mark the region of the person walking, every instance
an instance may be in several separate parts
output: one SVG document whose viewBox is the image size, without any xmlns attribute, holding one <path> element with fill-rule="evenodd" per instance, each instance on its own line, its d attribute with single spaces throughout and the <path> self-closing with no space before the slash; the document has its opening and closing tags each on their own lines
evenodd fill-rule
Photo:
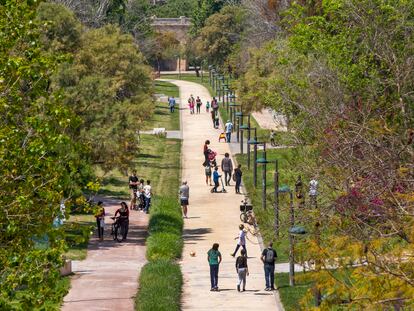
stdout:
<svg viewBox="0 0 414 311">
<path fill-rule="evenodd" d="M 188 102 L 190 110 L 190 114 L 194 114 L 195 100 L 193 96 L 194 95 L 190 95 L 189 100 L 188 98 Z"/>
<path fill-rule="evenodd" d="M 242 289 L 242 291 L 245 291 L 246 283 L 246 278 L 249 274 L 247 262 L 247 257 L 246 252 L 243 248 L 241 251 L 241 255 L 237 257 L 235 267 L 236 265 L 236 271 L 238 275 L 237 289 L 240 293 L 241 289 L 241 285 L 243 284 Z"/>
<path fill-rule="evenodd" d="M 229 152 L 228 154 L 226 151 L 225 156 L 222 160 L 221 164 L 221 168 L 224 173 L 225 179 L 225 186 L 230 186 L 230 182 L 233 169 L 233 166 L 232 161 L 229 156 Z"/>
<path fill-rule="evenodd" d="M 183 181 L 182 184 L 182 185 L 179 190 L 180 198 L 180 202 L 182 207 L 183 217 L 184 218 L 188 218 L 187 215 L 188 208 L 189 202 L 189 186 L 187 185 L 187 181 Z"/>
<path fill-rule="evenodd" d="M 217 100 L 214 96 L 211 102 L 211 106 L 214 112 L 217 112 L 219 108 L 219 105 Z"/>
<path fill-rule="evenodd" d="M 275 139 L 275 134 L 274 130 L 271 130 L 270 135 L 270 142 L 272 147 L 275 147 L 276 146 Z"/>
<path fill-rule="evenodd" d="M 123 232 L 123 240 L 126 240 L 129 228 L 129 212 L 127 204 L 125 202 L 121 202 L 121 207 L 118 209 L 116 211 L 114 215 L 116 218 L 119 213 L 119 218 L 118 220 L 120 225 L 121 225 Z"/>
<path fill-rule="evenodd" d="M 236 194 L 240 194 L 240 188 L 242 177 L 241 164 L 238 164 L 237 168 L 234 170 L 234 174 L 233 177 L 235 181 L 235 190 Z"/>
<path fill-rule="evenodd" d="M 148 214 L 150 209 L 151 205 L 152 189 L 150 183 L 151 183 L 150 180 L 147 180 L 147 185 L 146 185 L 143 187 L 145 203 L 144 212 Z"/>
<path fill-rule="evenodd" d="M 200 114 L 201 110 L 202 102 L 200 98 L 198 97 L 200 96 L 197 96 L 196 103 L 196 113 L 199 114 Z"/>
<path fill-rule="evenodd" d="M 231 254 L 232 257 L 236 257 L 235 256 L 240 247 L 240 246 L 245 250 L 245 254 L 247 257 L 246 240 L 246 233 L 244 229 L 244 225 L 240 223 L 239 228 L 239 233 L 238 237 L 235 238 L 235 240 L 237 239 L 238 240 L 236 248 L 234 252 L 234 253 Z"/>
<path fill-rule="evenodd" d="M 203 163 L 203 165 L 204 167 L 208 165 L 209 165 L 210 162 L 208 157 L 209 153 L 209 149 L 210 141 L 208 140 L 206 140 L 204 145 L 203 148 L 203 152 L 205 159 Z"/>
<path fill-rule="evenodd" d="M 100 241 L 103 241 L 104 230 L 105 220 L 105 210 L 103 206 L 103 202 L 101 201 L 100 200 L 97 204 L 97 211 L 95 215 L 97 225 L 98 237 Z"/>
<path fill-rule="evenodd" d="M 210 164 L 209 164 L 205 166 L 206 183 L 206 185 L 212 186 L 212 182 L 211 178 L 212 176 L 212 172 Z"/>
<path fill-rule="evenodd" d="M 211 116 L 213 124 L 214 129 L 216 126 L 216 117 L 215 119 L 216 115 L 216 114 L 214 110 L 211 110 Z"/>
<path fill-rule="evenodd" d="M 218 110 L 215 111 L 214 122 L 214 128 L 217 129 L 218 129 L 220 124 L 219 123 L 219 114 Z"/>
<path fill-rule="evenodd" d="M 208 100 L 206 103 L 206 112 L 209 113 L 210 107 L 210 103 Z"/>
<path fill-rule="evenodd" d="M 276 251 L 273 248 L 273 244 L 274 243 L 270 242 L 267 248 L 263 250 L 261 257 L 261 259 L 264 264 L 265 280 L 266 286 L 265 290 L 268 291 L 275 290 L 274 283 L 275 259 L 276 261 L 277 255 Z"/>
<path fill-rule="evenodd" d="M 227 120 L 227 124 L 226 122 L 225 126 L 226 142 L 229 143 L 231 142 L 231 136 L 233 128 L 233 123 L 229 120 Z"/>
<path fill-rule="evenodd" d="M 174 97 L 175 96 L 173 96 L 169 98 L 168 102 L 169 104 L 170 112 L 173 113 L 175 109 L 176 101 Z"/>
<path fill-rule="evenodd" d="M 221 175 L 219 175 L 218 171 L 218 167 L 216 166 L 214 170 L 213 175 L 214 188 L 212 190 L 213 193 L 217 193 L 218 192 L 217 190 L 219 186 L 219 177 L 220 179 Z"/>
<path fill-rule="evenodd" d="M 219 266 L 222 260 L 222 258 L 221 254 L 218 249 L 219 249 L 219 245 L 218 243 L 214 243 L 212 247 L 207 253 L 207 259 L 210 267 L 210 271 L 211 287 L 210 291 L 219 291 L 218 284 L 218 280 Z"/>
</svg>

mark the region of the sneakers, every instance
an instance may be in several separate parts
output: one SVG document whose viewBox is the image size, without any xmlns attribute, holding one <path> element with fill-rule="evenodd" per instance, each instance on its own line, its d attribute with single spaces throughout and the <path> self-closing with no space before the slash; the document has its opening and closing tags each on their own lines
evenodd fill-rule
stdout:
<svg viewBox="0 0 414 311">
<path fill-rule="evenodd" d="M 271 289 L 267 287 L 263 290 L 268 291 L 272 290 Z"/>
<path fill-rule="evenodd" d="M 230 256 L 235 257 L 235 254 L 231 253 Z"/>
</svg>

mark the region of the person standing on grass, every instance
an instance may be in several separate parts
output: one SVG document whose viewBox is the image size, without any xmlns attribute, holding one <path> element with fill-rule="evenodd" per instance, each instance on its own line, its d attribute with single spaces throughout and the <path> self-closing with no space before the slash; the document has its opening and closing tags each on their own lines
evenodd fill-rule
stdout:
<svg viewBox="0 0 414 311">
<path fill-rule="evenodd" d="M 147 180 L 147 185 L 146 185 L 143 187 L 145 203 L 144 212 L 148 214 L 150 209 L 151 205 L 152 189 L 150 184 L 150 180 Z"/>
<path fill-rule="evenodd" d="M 261 257 L 262 262 L 264 263 L 264 267 L 265 277 L 266 286 L 265 290 L 268 291 L 275 290 L 274 284 L 275 262 L 277 255 L 276 251 L 273 248 L 273 244 L 274 243 L 270 242 L 267 248 L 263 250 Z"/>
<path fill-rule="evenodd" d="M 206 112 L 209 113 L 210 107 L 210 103 L 208 100 L 206 103 Z"/>
<path fill-rule="evenodd" d="M 229 120 L 227 120 L 227 124 L 226 122 L 225 126 L 226 142 L 229 143 L 231 142 L 231 136 L 233 128 L 233 123 Z"/>
<path fill-rule="evenodd" d="M 212 172 L 211 167 L 209 163 L 207 166 L 205 166 L 206 183 L 206 185 L 212 186 L 212 180 L 211 182 Z"/>
<path fill-rule="evenodd" d="M 214 170 L 213 175 L 214 188 L 212 190 L 213 193 L 217 193 L 218 192 L 217 190 L 219 186 L 219 177 L 220 179 L 221 175 L 219 175 L 218 171 L 218 167 L 216 166 Z"/>
<path fill-rule="evenodd" d="M 182 184 L 182 185 L 179 190 L 181 206 L 182 206 L 183 217 L 185 218 L 189 218 L 187 217 L 187 213 L 189 202 L 189 186 L 187 185 L 187 181 L 183 181 Z"/>
<path fill-rule="evenodd" d="M 237 168 L 234 170 L 234 174 L 233 177 L 235 181 L 235 190 L 236 194 L 240 194 L 240 188 L 242 177 L 241 164 L 238 164 Z"/>
<path fill-rule="evenodd" d="M 100 241 L 103 241 L 104 230 L 105 218 L 105 210 L 103 206 L 103 202 L 101 201 L 100 200 L 97 204 L 97 211 L 95 215 L 97 225 L 98 237 Z"/>
<path fill-rule="evenodd" d="M 244 249 L 242 249 L 241 252 L 241 256 L 237 257 L 236 262 L 236 271 L 238 275 L 238 280 L 237 289 L 240 293 L 241 287 L 242 282 L 243 284 L 242 291 L 245 291 L 246 283 L 246 275 L 248 276 L 249 274 L 247 262 L 247 257 L 246 253 Z"/>
<path fill-rule="evenodd" d="M 271 130 L 270 135 L 270 142 L 272 147 L 275 147 L 276 146 L 275 139 L 275 134 L 274 130 Z"/>
<path fill-rule="evenodd" d="M 170 112 L 173 113 L 175 109 L 176 101 L 174 97 L 175 96 L 173 96 L 169 98 L 168 102 L 169 104 Z"/>
<path fill-rule="evenodd" d="M 245 250 L 245 254 L 247 258 L 246 240 L 246 233 L 244 230 L 244 226 L 245 225 L 241 224 L 239 226 L 239 233 L 238 237 L 235 238 L 235 240 L 238 240 L 236 248 L 234 252 L 234 253 L 231 254 L 232 257 L 235 257 L 236 254 L 240 247 L 240 246 Z"/>
<path fill-rule="evenodd" d="M 200 114 L 201 110 L 202 102 L 200 98 L 198 97 L 200 96 L 197 96 L 196 103 L 196 110 L 197 114 Z"/>
<path fill-rule="evenodd" d="M 221 168 L 224 173 L 225 179 L 225 186 L 230 186 L 230 182 L 233 169 L 233 166 L 232 161 L 229 156 L 229 152 L 228 154 L 226 151 L 225 156 L 222 160 L 221 164 Z"/>
<path fill-rule="evenodd" d="M 131 211 L 136 204 L 136 202 L 137 194 L 136 194 L 139 184 L 139 179 L 137 175 L 137 171 L 134 169 L 131 176 L 129 176 L 129 186 L 131 199 L 130 204 Z"/>
<path fill-rule="evenodd" d="M 221 254 L 218 249 L 219 248 L 219 244 L 218 243 L 214 243 L 212 247 L 207 253 L 207 258 L 210 268 L 211 289 L 210 291 L 219 291 L 218 284 L 218 280 L 219 266 L 222 260 L 222 258 Z"/>
</svg>

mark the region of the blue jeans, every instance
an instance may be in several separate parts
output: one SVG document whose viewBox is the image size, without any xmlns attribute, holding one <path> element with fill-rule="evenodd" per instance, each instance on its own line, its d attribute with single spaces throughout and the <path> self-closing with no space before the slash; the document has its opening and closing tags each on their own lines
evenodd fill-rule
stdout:
<svg viewBox="0 0 414 311">
<path fill-rule="evenodd" d="M 265 277 L 266 283 L 266 288 L 274 288 L 274 277 L 275 265 L 265 263 L 264 266 Z"/>
<path fill-rule="evenodd" d="M 174 108 L 174 106 L 170 106 L 170 112 L 173 113 L 174 111 L 175 106 Z"/>
<path fill-rule="evenodd" d="M 217 288 L 218 286 L 218 279 L 219 265 L 217 264 L 212 264 L 214 265 L 210 265 L 210 274 L 211 284 L 211 288 Z"/>
<path fill-rule="evenodd" d="M 147 214 L 148 213 L 151 205 L 151 198 L 149 198 L 145 197 L 145 205 L 144 210 Z"/>
<path fill-rule="evenodd" d="M 229 133 L 226 132 L 226 143 L 227 141 L 229 143 L 231 140 L 231 132 L 227 132 Z"/>
</svg>

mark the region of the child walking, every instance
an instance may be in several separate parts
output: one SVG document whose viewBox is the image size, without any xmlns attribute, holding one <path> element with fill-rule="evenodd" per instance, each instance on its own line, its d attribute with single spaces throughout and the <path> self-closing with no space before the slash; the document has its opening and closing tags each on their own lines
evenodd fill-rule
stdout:
<svg viewBox="0 0 414 311">
<path fill-rule="evenodd" d="M 206 181 L 206 185 L 212 186 L 211 178 L 212 174 L 212 172 L 210 164 L 206 165 L 205 169 Z"/>
<path fill-rule="evenodd" d="M 240 293 L 242 283 L 243 283 L 242 290 L 243 291 L 245 291 L 246 283 L 246 278 L 249 274 L 247 262 L 247 259 L 246 252 L 243 248 L 241 251 L 241 256 L 238 256 L 236 260 L 236 271 L 238 275 L 238 278 L 237 289 Z"/>
<path fill-rule="evenodd" d="M 209 113 L 210 107 L 210 103 L 208 100 L 206 103 L 206 112 Z"/>
</svg>

